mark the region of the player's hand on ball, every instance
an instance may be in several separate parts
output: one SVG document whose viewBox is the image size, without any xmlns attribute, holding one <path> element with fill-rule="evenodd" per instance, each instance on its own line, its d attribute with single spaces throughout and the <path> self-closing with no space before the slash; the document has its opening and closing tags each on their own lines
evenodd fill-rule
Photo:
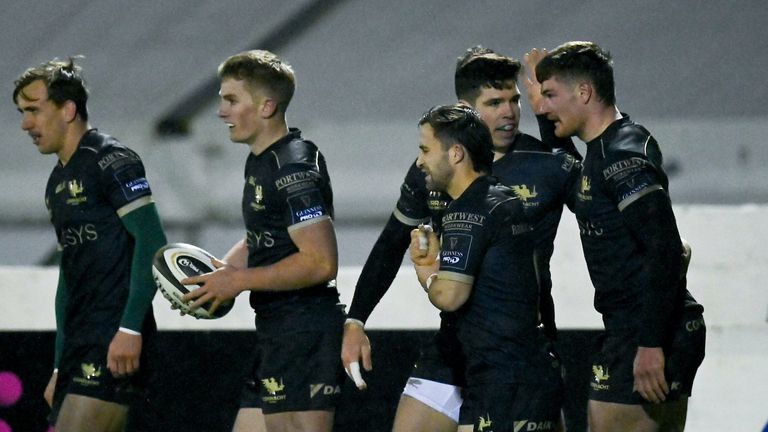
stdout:
<svg viewBox="0 0 768 432">
<path fill-rule="evenodd" d="M 212 315 L 221 304 L 236 297 L 243 290 L 238 287 L 236 275 L 239 270 L 217 259 L 212 259 L 212 263 L 216 269 L 215 271 L 198 276 L 191 277 L 181 280 L 181 284 L 188 285 L 196 284 L 201 286 L 200 287 L 184 295 L 181 299 L 185 302 L 192 302 L 189 308 L 193 310 L 201 306 L 210 301 L 212 305 L 209 310 Z"/>
<path fill-rule="evenodd" d="M 439 240 L 437 236 L 429 225 L 420 225 L 418 228 L 411 231 L 411 241 L 409 249 L 411 258 L 415 265 L 420 266 L 433 266 L 439 254 Z"/>
</svg>

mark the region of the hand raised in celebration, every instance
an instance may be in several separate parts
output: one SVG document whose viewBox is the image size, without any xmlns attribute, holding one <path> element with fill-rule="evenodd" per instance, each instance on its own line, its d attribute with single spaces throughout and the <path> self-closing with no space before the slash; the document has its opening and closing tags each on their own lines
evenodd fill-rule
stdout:
<svg viewBox="0 0 768 432">
<path fill-rule="evenodd" d="M 529 104 L 533 112 L 538 115 L 542 113 L 541 108 L 542 103 L 541 86 L 537 79 L 535 70 L 537 65 L 547 54 L 547 50 L 534 48 L 524 55 L 524 60 L 526 73 L 526 77 L 523 81 L 527 91 Z"/>
</svg>

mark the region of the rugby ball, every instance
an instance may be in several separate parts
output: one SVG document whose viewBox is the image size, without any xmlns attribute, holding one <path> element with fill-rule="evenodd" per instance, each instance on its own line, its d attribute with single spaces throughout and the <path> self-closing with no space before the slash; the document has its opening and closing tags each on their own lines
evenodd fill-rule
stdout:
<svg viewBox="0 0 768 432">
<path fill-rule="evenodd" d="M 182 302 L 182 296 L 200 287 L 196 284 L 185 285 L 180 282 L 184 278 L 201 275 L 215 270 L 212 260 L 214 256 L 199 247 L 183 243 L 171 243 L 159 249 L 154 256 L 152 271 L 158 289 L 171 304 L 185 314 L 204 319 L 215 319 L 226 315 L 232 308 L 234 304 L 234 299 L 221 304 L 212 315 L 209 310 L 213 302 L 208 302 L 192 310 L 188 303 Z"/>
</svg>

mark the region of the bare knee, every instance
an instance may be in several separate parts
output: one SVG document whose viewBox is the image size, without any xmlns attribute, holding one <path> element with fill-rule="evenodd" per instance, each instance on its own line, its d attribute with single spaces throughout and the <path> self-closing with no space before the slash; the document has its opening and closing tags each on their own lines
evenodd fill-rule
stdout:
<svg viewBox="0 0 768 432">
<path fill-rule="evenodd" d="M 68 394 L 62 403 L 55 427 L 58 432 L 77 432 L 85 430 L 96 432 L 121 432 L 125 426 L 128 410 L 127 406 L 90 397 L 72 394 Z"/>
</svg>

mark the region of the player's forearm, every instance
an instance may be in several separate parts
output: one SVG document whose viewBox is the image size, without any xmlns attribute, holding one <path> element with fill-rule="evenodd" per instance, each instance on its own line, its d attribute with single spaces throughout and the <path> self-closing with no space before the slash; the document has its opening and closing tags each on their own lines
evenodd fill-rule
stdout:
<svg viewBox="0 0 768 432">
<path fill-rule="evenodd" d="M 337 257 L 333 254 L 316 254 L 299 251 L 271 265 L 252 267 L 238 270 L 234 277 L 236 286 L 242 291 L 284 291 L 297 290 L 309 287 L 335 279 L 338 270 Z"/>
<path fill-rule="evenodd" d="M 122 216 L 121 221 L 134 239 L 134 247 L 130 279 L 129 296 L 121 320 L 120 326 L 137 332 L 141 331 L 147 312 L 151 306 L 156 290 L 156 286 L 151 271 L 152 262 L 155 252 L 167 242 L 155 205 L 151 203 Z"/>
<path fill-rule="evenodd" d="M 555 134 L 555 126 L 553 121 L 547 119 L 545 115 L 537 115 L 536 117 L 539 128 L 541 141 L 546 145 L 553 149 L 561 149 L 571 155 L 578 160 L 582 162 L 583 158 L 576 148 L 574 143 L 571 137 L 563 138 L 557 137 Z"/>
<path fill-rule="evenodd" d="M 242 269 L 247 267 L 248 261 L 248 254 L 247 245 L 245 239 L 241 239 L 223 256 L 222 261 L 234 267 Z"/>
<path fill-rule="evenodd" d="M 366 261 L 356 285 L 352 303 L 349 310 L 348 317 L 365 322 L 391 285 L 402 263 L 403 256 L 410 241 L 410 231 L 413 227 L 404 224 L 392 215 L 374 245 Z"/>
<path fill-rule="evenodd" d="M 448 312 L 453 312 L 459 309 L 467 300 L 471 291 L 473 285 L 454 281 L 447 279 L 441 279 L 439 277 L 432 279 L 428 292 L 428 296 L 431 303 L 440 310 Z"/>
</svg>

